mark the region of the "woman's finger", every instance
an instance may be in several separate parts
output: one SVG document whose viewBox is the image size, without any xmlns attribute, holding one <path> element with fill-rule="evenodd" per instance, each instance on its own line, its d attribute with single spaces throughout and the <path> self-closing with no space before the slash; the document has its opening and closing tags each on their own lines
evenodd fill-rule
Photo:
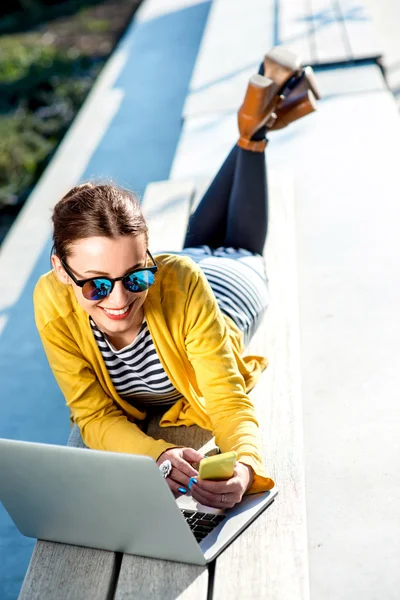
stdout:
<svg viewBox="0 0 400 600">
<path fill-rule="evenodd" d="M 205 492 L 209 492 L 213 494 L 223 494 L 234 493 L 241 488 L 241 483 L 238 477 L 232 477 L 231 479 L 222 481 L 217 481 L 201 479 L 197 479 L 197 485 L 201 490 Z"/>
<path fill-rule="evenodd" d="M 204 457 L 204 455 L 200 452 L 191 448 L 183 448 L 182 455 L 184 459 L 190 463 L 197 463 L 201 461 Z"/>
<path fill-rule="evenodd" d="M 173 467 L 174 467 L 189 477 L 187 478 L 193 477 L 197 477 L 198 473 L 186 460 L 178 456 L 173 456 L 175 457 L 171 457 L 171 463 Z"/>
<path fill-rule="evenodd" d="M 173 467 L 167 479 L 171 479 L 187 488 L 190 478 L 177 468 Z"/>
<path fill-rule="evenodd" d="M 197 486 L 193 486 L 191 490 L 193 498 L 197 501 L 206 506 L 218 508 L 232 508 L 241 499 L 234 494 L 213 494 L 200 490 Z"/>
<path fill-rule="evenodd" d="M 166 481 L 171 490 L 175 495 L 176 496 L 180 496 L 184 495 L 187 491 L 187 486 L 184 486 L 183 484 L 176 481 L 169 476 L 169 477 L 166 478 Z"/>
</svg>

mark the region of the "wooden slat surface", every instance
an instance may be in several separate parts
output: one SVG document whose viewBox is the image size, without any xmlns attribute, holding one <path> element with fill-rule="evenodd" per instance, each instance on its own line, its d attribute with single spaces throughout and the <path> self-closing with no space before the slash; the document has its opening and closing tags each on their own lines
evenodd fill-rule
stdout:
<svg viewBox="0 0 400 600">
<path fill-rule="evenodd" d="M 39 541 L 35 547 L 29 567 L 18 600 L 108 600 L 114 588 L 115 582 L 119 567 L 118 557 L 115 553 L 51 542 Z"/>
<path fill-rule="evenodd" d="M 189 427 L 173 427 L 163 428 L 159 427 L 159 417 L 157 416 L 151 420 L 147 429 L 147 434 L 155 438 L 160 437 L 171 443 L 175 443 L 179 446 L 189 446 L 197 450 L 204 451 L 208 451 L 215 447 L 214 438 L 212 432 L 204 430 L 194 425 Z"/>
<path fill-rule="evenodd" d="M 214 600 L 240 600 L 249 598 L 264 598 L 270 600 L 307 600 L 309 596 L 307 542 L 303 454 L 302 414 L 299 347 L 293 192 L 289 174 L 285 173 L 276 179 L 270 175 L 270 224 L 266 255 L 270 285 L 271 302 L 265 322 L 255 338 L 252 351 L 266 353 L 270 361 L 270 365 L 251 394 L 256 405 L 263 439 L 264 457 L 268 469 L 278 486 L 279 494 L 275 502 L 236 540 L 217 559 L 214 580 Z"/>
<path fill-rule="evenodd" d="M 116 591 L 116 600 L 127 600 L 131 598 L 137 598 L 141 600 L 174 600 L 178 598 L 184 600 L 207 600 L 208 586 L 208 568 L 129 555 L 124 554 Z M 153 437 L 167 440 L 177 444 L 188 446 L 204 451 L 214 447 L 212 433 L 196 426 L 186 427 L 175 427 L 163 428 L 159 427 L 160 411 L 150 421 L 146 432 Z"/>
<path fill-rule="evenodd" d="M 142 600 L 206 600 L 208 587 L 208 571 L 207 567 L 202 567 L 134 556 L 125 554 L 123 559 L 115 597 L 115 600 L 129 600 L 133 599 Z"/>
</svg>

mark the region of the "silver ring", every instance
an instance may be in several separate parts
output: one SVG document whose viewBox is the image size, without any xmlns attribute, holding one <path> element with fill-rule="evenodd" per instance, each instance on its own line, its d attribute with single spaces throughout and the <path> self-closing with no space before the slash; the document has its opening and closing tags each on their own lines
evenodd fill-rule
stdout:
<svg viewBox="0 0 400 600">
<path fill-rule="evenodd" d="M 172 465 L 170 460 L 164 460 L 159 466 L 160 471 L 164 478 L 167 478 L 171 472 L 172 468 Z"/>
<path fill-rule="evenodd" d="M 222 494 L 221 497 L 221 503 L 224 503 L 225 501 L 225 499 L 226 495 L 224 494 Z"/>
</svg>

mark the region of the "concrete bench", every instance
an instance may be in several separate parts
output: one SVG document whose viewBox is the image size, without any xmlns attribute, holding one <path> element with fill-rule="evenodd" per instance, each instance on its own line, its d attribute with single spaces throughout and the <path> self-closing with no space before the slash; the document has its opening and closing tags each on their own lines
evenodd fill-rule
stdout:
<svg viewBox="0 0 400 600">
<path fill-rule="evenodd" d="M 198 600 L 257 597 L 304 600 L 309 597 L 302 447 L 301 401 L 299 365 L 293 193 L 288 175 L 275 173 L 270 178 L 270 232 L 266 251 L 271 297 L 270 309 L 249 350 L 269 355 L 270 365 L 251 395 L 256 404 L 262 433 L 264 458 L 271 474 L 277 481 L 280 491 L 277 501 L 247 529 L 207 568 L 43 541 L 37 542 L 20 594 L 20 600 L 69 600 L 101 600 L 113 597 L 119 600 L 131 598 L 190 599 Z M 194 192 L 193 185 L 186 183 L 162 182 L 148 186 L 144 200 L 144 211 L 148 219 L 152 245 L 164 248 L 178 249 L 183 238 Z M 157 416 L 149 422 L 147 434 L 208 450 L 213 444 L 212 434 L 197 427 L 160 429 Z M 75 446 L 81 442 L 74 430 L 68 443 Z M 173 238 L 168 240 L 167 232 L 173 232 Z"/>
</svg>

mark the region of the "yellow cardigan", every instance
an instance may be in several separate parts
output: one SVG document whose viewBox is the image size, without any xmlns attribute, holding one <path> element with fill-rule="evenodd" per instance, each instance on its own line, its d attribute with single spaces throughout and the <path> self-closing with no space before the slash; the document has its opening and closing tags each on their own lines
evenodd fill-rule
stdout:
<svg viewBox="0 0 400 600">
<path fill-rule="evenodd" d="M 237 452 L 238 460 L 252 467 L 255 475 L 250 492 L 264 491 L 272 488 L 275 483 L 265 473 L 261 456 L 259 428 L 253 405 L 246 393 L 254 386 L 261 372 L 267 365 L 266 359 L 259 357 L 240 357 L 243 350 L 243 336 L 231 319 L 222 315 L 211 289 L 201 269 L 186 257 L 164 254 L 157 257 L 158 270 L 155 283 L 150 289 L 144 304 L 146 320 L 160 360 L 169 378 L 184 399 L 177 402 L 162 416 L 161 427 L 196 424 L 214 433 L 216 443 L 222 452 L 233 450 Z M 156 459 L 167 449 L 175 445 L 148 437 L 134 422 L 145 418 L 146 414 L 122 399 L 115 390 L 91 330 L 88 315 L 77 302 L 72 287 L 59 282 L 54 272 L 50 271 L 39 279 L 34 292 L 35 320 L 50 366 L 64 395 L 74 421 L 78 424 L 85 444 L 94 449 L 147 455 Z"/>
</svg>

